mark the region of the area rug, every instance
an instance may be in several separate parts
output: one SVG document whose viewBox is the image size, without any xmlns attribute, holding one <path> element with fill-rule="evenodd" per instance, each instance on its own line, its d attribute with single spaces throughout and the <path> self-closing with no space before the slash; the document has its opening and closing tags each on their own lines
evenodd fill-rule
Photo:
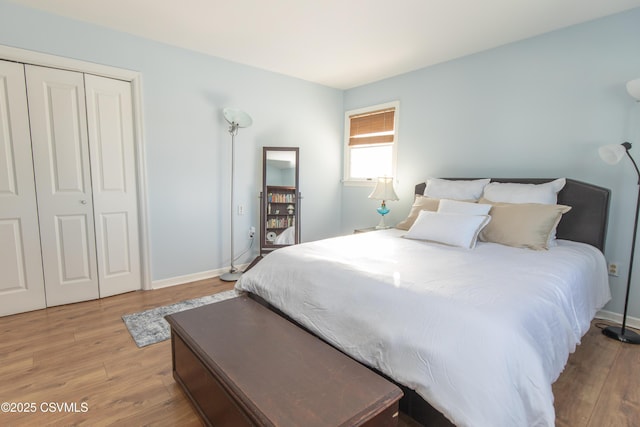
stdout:
<svg viewBox="0 0 640 427">
<path fill-rule="evenodd" d="M 171 314 L 224 300 L 236 297 L 240 294 L 235 290 L 230 290 L 211 295 L 184 301 L 131 314 L 123 315 L 122 318 L 130 333 L 138 347 L 143 347 L 169 339 L 170 335 L 170 326 L 163 317 Z"/>
</svg>

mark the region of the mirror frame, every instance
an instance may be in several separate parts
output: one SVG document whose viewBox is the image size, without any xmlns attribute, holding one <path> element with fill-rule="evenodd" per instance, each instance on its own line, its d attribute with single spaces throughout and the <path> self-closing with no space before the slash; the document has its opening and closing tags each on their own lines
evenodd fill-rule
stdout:
<svg viewBox="0 0 640 427">
<path fill-rule="evenodd" d="M 267 240 L 267 221 L 278 217 L 283 218 L 292 219 L 294 230 L 294 244 L 300 243 L 300 207 L 301 195 L 299 189 L 299 147 L 263 147 L 263 166 L 262 183 L 260 221 L 260 255 L 268 253 L 276 249 L 291 245 L 289 244 L 276 244 Z M 295 152 L 295 159 L 294 186 L 280 186 L 268 185 L 267 178 L 267 161 L 268 152 Z M 288 205 L 293 204 L 295 212 L 291 215 L 270 213 L 270 207 L 273 203 L 269 196 L 270 191 L 267 187 L 286 187 L 285 192 L 293 195 L 294 201 L 289 203 L 277 203 L 277 205 L 285 204 Z"/>
</svg>

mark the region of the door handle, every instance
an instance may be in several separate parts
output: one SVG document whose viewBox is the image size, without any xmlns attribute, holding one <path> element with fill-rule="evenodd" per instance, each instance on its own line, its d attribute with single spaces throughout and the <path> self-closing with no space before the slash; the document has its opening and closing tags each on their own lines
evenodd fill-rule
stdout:
<svg viewBox="0 0 640 427">
<path fill-rule="evenodd" d="M 85 205 L 87 204 L 87 201 L 85 200 L 80 200 L 80 204 Z"/>
</svg>

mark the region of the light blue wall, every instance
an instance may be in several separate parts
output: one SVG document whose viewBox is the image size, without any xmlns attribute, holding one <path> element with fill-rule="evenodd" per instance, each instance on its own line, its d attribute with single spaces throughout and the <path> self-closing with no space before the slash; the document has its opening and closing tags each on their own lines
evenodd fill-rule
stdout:
<svg viewBox="0 0 640 427">
<path fill-rule="evenodd" d="M 625 82 L 640 77 L 640 8 L 631 11 L 533 38 L 346 91 L 344 109 L 349 110 L 394 100 L 400 100 L 398 163 L 398 202 L 390 202 L 390 222 L 397 222 L 405 216 L 412 202 L 413 185 L 430 177 L 569 177 L 603 186 L 613 190 L 606 255 L 609 260 L 622 262 L 622 276 L 610 280 L 614 298 L 606 309 L 622 313 L 636 193 L 635 173 L 627 160 L 615 168 L 600 162 L 596 149 L 601 145 L 628 141 L 635 142 L 634 154 L 640 161 L 640 106 L 626 93 Z M 343 231 L 376 224 L 379 218 L 375 211 L 376 201 L 366 199 L 370 189 L 346 187 L 343 192 Z M 640 318 L 640 274 L 636 274 L 630 314 Z"/>
<path fill-rule="evenodd" d="M 304 241 L 339 234 L 340 211 L 326 200 L 340 200 L 341 188 L 339 184 L 342 128 L 342 92 L 315 84 L 158 43 L 137 37 L 26 8 L 0 0 L 0 44 L 140 71 L 143 77 L 143 104 L 152 271 L 153 281 L 209 271 L 229 265 L 229 241 L 230 137 L 220 111 L 225 106 L 241 108 L 253 116 L 254 126 L 240 131 L 236 139 L 236 204 L 244 204 L 246 215 L 235 217 L 235 247 L 238 253 L 248 246 L 248 227 L 259 225 L 258 195 L 261 184 L 262 146 L 300 146 L 300 182 L 303 195 L 301 233 Z M 252 258 L 248 255 L 236 263 L 248 261 Z M 319 180 L 319 176 L 335 178 Z"/>
</svg>

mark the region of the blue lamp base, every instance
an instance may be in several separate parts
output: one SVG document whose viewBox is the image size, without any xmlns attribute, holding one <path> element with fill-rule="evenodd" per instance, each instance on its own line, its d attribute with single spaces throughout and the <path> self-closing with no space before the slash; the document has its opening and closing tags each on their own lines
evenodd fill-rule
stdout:
<svg viewBox="0 0 640 427">
<path fill-rule="evenodd" d="M 391 228 L 390 226 L 386 225 L 384 220 L 384 216 L 390 212 L 390 208 L 389 210 L 383 203 L 383 205 L 377 208 L 377 212 L 381 215 L 381 219 L 379 223 L 375 228 L 378 229 L 386 229 Z"/>
</svg>

